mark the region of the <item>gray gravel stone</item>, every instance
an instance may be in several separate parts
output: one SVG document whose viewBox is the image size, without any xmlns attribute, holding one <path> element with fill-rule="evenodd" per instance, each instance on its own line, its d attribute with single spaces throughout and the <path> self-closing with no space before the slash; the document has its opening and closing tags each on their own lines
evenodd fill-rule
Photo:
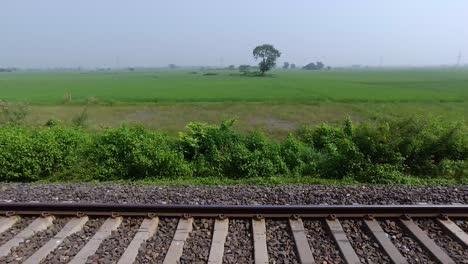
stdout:
<svg viewBox="0 0 468 264">
<path fill-rule="evenodd" d="M 365 226 L 364 222 L 362 220 L 352 219 L 339 219 L 345 232 L 353 247 L 360 258 L 361 262 L 370 264 L 373 263 L 390 263 L 390 259 L 382 250 L 379 244 L 374 239 Z"/>
<path fill-rule="evenodd" d="M 344 263 L 340 255 L 340 253 L 334 241 L 326 227 L 326 224 L 321 220 L 303 219 L 304 226 L 306 230 L 309 244 L 313 250 L 313 255 L 316 263 L 325 264 L 333 264 Z"/>
<path fill-rule="evenodd" d="M 47 256 L 47 258 L 42 262 L 43 264 L 50 263 L 68 263 L 81 249 L 91 238 L 105 221 L 105 218 L 89 218 L 82 230 L 64 239 L 63 243 Z"/>
<path fill-rule="evenodd" d="M 414 221 L 419 225 L 422 230 L 426 231 L 429 237 L 434 240 L 437 245 L 447 252 L 450 257 L 458 263 L 468 263 L 468 250 L 464 249 L 462 245 L 455 241 L 445 233 L 441 226 L 431 219 L 419 219 Z"/>
<path fill-rule="evenodd" d="M 184 245 L 184 249 L 180 261 L 181 264 L 198 263 L 207 263 L 212 239 L 212 234 L 214 226 L 214 219 L 198 219 L 196 218 L 193 222 L 193 229 Z"/>
<path fill-rule="evenodd" d="M 46 230 L 35 233 L 34 235 L 18 245 L 17 247 L 13 248 L 9 255 L 6 257 L 6 261 L 1 259 L 0 258 L 0 263 L 21 263 L 27 259 L 35 252 L 46 243 L 56 235 L 65 225 L 71 218 L 65 217 L 67 218 L 58 218 L 54 220 L 54 224 Z"/>
<path fill-rule="evenodd" d="M 23 217 L 19 220 L 9 229 L 0 234 L 0 245 L 1 245 L 5 243 L 9 240 L 15 236 L 19 233 L 33 221 L 34 219 L 30 217 Z"/>
<path fill-rule="evenodd" d="M 176 230 L 178 222 L 178 218 L 168 218 L 160 217 L 158 228 L 156 234 L 144 243 L 141 247 L 135 263 L 162 263 L 169 247 L 172 241 L 173 236 Z"/>
<path fill-rule="evenodd" d="M 463 230 L 467 233 L 468 233 L 468 221 L 464 219 L 454 219 L 453 221 Z"/>
<path fill-rule="evenodd" d="M 435 263 L 431 258 L 413 238 L 408 234 L 403 232 L 403 228 L 400 223 L 393 220 L 379 220 L 380 224 L 384 230 L 389 236 L 391 240 L 400 251 L 404 257 L 406 257 L 409 263 Z"/>
<path fill-rule="evenodd" d="M 89 257 L 86 263 L 89 264 L 95 263 L 110 264 L 117 263 L 117 262 L 135 235 L 137 231 L 143 220 L 143 218 L 124 217 L 121 224 L 117 230 L 112 232 L 111 236 L 104 240 L 94 255 L 90 256 Z"/>
<path fill-rule="evenodd" d="M 238 263 L 254 263 L 253 246 L 252 228 L 250 220 L 240 219 L 229 219 L 229 226 L 224 249 L 223 263 L 233 264 Z"/>
<path fill-rule="evenodd" d="M 290 230 L 289 224 L 288 220 L 274 220 L 266 219 L 267 241 L 267 249 L 270 263 L 291 264 L 296 264 L 300 263 L 296 255 L 296 246 Z"/>
<path fill-rule="evenodd" d="M 356 185 L 349 186 L 309 185 L 236 185 L 214 186 L 192 186 L 188 185 L 180 186 L 147 185 L 129 184 L 78 184 L 74 183 L 66 184 L 39 184 L 3 183 L 0 187 L 0 201 L 32 201 L 55 202 L 64 201 L 87 202 L 144 203 L 209 204 L 346 204 L 404 204 L 429 203 L 436 204 L 459 203 L 468 203 L 468 185 L 437 186 L 417 186 L 395 185 L 372 186 Z"/>
</svg>

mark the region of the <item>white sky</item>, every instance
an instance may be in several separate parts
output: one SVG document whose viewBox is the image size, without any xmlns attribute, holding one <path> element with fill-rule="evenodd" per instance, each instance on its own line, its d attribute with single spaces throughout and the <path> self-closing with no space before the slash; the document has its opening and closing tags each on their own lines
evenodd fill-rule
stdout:
<svg viewBox="0 0 468 264">
<path fill-rule="evenodd" d="M 300 65 L 319 60 L 331 66 L 357 64 L 378 65 L 380 55 L 385 66 L 455 64 L 459 50 L 463 53 L 462 64 L 468 59 L 468 1 L 464 0 L 351 0 L 306 0 L 302 1 L 260 0 L 212 1 L 102 0 L 9 0 L 0 1 L 0 66 L 33 67 L 116 67 L 119 60 L 120 66 L 165 66 L 170 63 L 181 65 L 222 65 L 254 63 L 251 54 L 256 45 L 267 43 L 275 45 L 282 53 L 279 63 L 286 61 Z"/>
</svg>

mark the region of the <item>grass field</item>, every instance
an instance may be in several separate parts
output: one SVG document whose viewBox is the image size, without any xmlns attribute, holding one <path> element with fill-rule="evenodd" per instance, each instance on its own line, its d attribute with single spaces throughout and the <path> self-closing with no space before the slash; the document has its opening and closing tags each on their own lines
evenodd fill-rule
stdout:
<svg viewBox="0 0 468 264">
<path fill-rule="evenodd" d="M 34 104 L 58 104 L 69 101 L 76 102 L 97 101 L 105 103 L 123 102 L 128 103 L 185 102 L 297 102 L 325 101 L 330 102 L 465 102 L 468 98 L 468 70 L 450 70 L 402 70 L 358 71 L 325 71 L 321 72 L 299 71 L 277 71 L 272 73 L 270 77 L 248 77 L 236 75 L 236 71 L 217 71 L 218 75 L 206 76 L 201 72 L 194 74 L 188 70 L 141 72 L 107 72 L 35 73 L 20 72 L 16 73 L 0 73 L 0 99 L 8 101 L 27 101 Z"/>
<path fill-rule="evenodd" d="M 12 102 L 29 102 L 29 112 L 26 120 L 28 124 L 42 125 L 51 118 L 58 119 L 68 123 L 86 108 L 90 128 L 117 127 L 123 122 L 138 123 L 173 134 L 181 131 L 188 122 L 195 121 L 217 123 L 229 118 L 238 118 L 236 129 L 243 131 L 261 129 L 271 136 L 281 138 L 304 124 L 332 123 L 341 122 L 347 115 L 356 121 L 366 121 L 386 117 L 417 115 L 438 117 L 451 121 L 463 121 L 468 114 L 468 70 L 439 69 L 425 70 L 408 70 L 360 70 L 311 72 L 307 71 L 274 71 L 269 77 L 250 77 L 238 75 L 236 71 L 214 71 L 217 75 L 206 75 L 202 72 L 193 73 L 189 70 L 130 72 L 48 72 L 36 73 L 30 72 L 0 73 L 0 100 Z"/>
</svg>

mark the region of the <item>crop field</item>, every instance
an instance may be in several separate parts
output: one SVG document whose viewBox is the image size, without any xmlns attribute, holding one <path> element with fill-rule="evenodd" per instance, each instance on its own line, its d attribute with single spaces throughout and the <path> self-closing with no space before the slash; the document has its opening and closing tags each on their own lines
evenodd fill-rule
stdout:
<svg viewBox="0 0 468 264">
<path fill-rule="evenodd" d="M 139 72 L 83 72 L 61 73 L 0 73 L 0 99 L 8 101 L 27 101 L 34 104 L 59 104 L 65 101 L 80 102 L 88 101 L 138 103 L 171 102 L 295 102 L 327 101 L 334 102 L 465 102 L 468 98 L 468 70 L 448 70 L 428 70 L 322 71 L 318 72 L 302 71 L 277 71 L 265 78 L 241 76 L 235 71 L 212 71 L 215 75 L 203 75 L 207 72 L 192 72 L 188 70 Z"/>
<path fill-rule="evenodd" d="M 117 127 L 124 123 L 141 123 L 150 128 L 161 130 L 173 135 L 182 130 L 188 122 L 195 121 L 217 123 L 230 118 L 238 119 L 236 129 L 241 131 L 262 130 L 270 136 L 281 138 L 305 124 L 338 123 L 348 116 L 357 121 L 370 121 L 385 117 L 429 116 L 451 121 L 463 121 L 468 114 L 468 69 L 440 69 L 356 70 L 309 71 L 298 70 L 274 71 L 266 77 L 241 76 L 237 71 L 222 70 L 196 71 L 188 70 L 84 72 L 26 72 L 0 73 L 0 101 L 14 103 L 28 102 L 28 114 L 25 119 L 30 125 L 42 125 L 50 119 L 58 119 L 69 124 L 74 117 L 86 110 L 89 128 L 97 129 L 104 127 Z"/>
</svg>

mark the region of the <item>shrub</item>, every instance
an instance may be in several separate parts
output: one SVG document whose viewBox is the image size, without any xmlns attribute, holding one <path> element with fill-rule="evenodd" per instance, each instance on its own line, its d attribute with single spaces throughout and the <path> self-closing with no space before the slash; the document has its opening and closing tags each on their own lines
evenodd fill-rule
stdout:
<svg viewBox="0 0 468 264">
<path fill-rule="evenodd" d="M 118 129 L 108 129 L 104 133 L 96 135 L 93 140 L 91 147 L 87 151 L 86 156 L 93 169 L 96 176 L 99 180 L 140 179 L 155 177 L 163 177 L 186 176 L 191 174 L 190 168 L 188 163 L 184 161 L 183 154 L 175 148 L 169 137 L 155 132 L 150 131 L 142 127 L 129 127 L 125 126 Z"/>
<path fill-rule="evenodd" d="M 319 154 L 313 148 L 308 146 L 293 136 L 294 135 L 289 134 L 286 139 L 282 142 L 281 147 L 281 154 L 284 161 L 289 171 L 294 175 L 315 175 L 317 172 L 317 163 L 321 158 Z"/>
<path fill-rule="evenodd" d="M 71 180 L 131 180 L 158 177 L 170 178 L 177 176 L 210 176 L 236 178 L 265 177 L 281 175 L 300 176 L 318 176 L 324 178 L 342 179 L 370 183 L 404 183 L 409 179 L 403 175 L 451 179 L 460 183 L 468 183 L 468 150 L 465 124 L 447 124 L 433 120 L 407 119 L 354 125 L 348 118 L 342 126 L 320 125 L 314 128 L 308 127 L 301 128 L 296 136 L 290 135 L 280 142 L 273 141 L 259 131 L 244 135 L 233 131 L 234 120 L 227 120 L 218 125 L 194 122 L 187 125 L 187 130 L 175 138 L 138 126 L 126 126 L 116 129 L 104 129 L 96 133 L 87 132 L 76 126 L 68 128 L 61 125 L 58 121 L 51 119 L 43 127 L 26 127 L 10 123 L 0 127 L 0 181 Z"/>
<path fill-rule="evenodd" d="M 233 163 L 237 165 L 239 169 L 239 174 L 245 177 L 272 176 L 281 174 L 285 174 L 288 172 L 287 167 L 282 158 L 279 144 L 268 139 L 266 137 L 262 132 L 253 132 L 244 138 L 241 146 L 237 146 L 236 150 L 241 150 L 234 153 Z"/>
<path fill-rule="evenodd" d="M 62 124 L 62 121 L 57 119 L 50 119 L 46 121 L 45 126 L 48 127 L 53 127 L 58 126 Z"/>
<path fill-rule="evenodd" d="M 78 161 L 81 156 L 82 147 L 86 145 L 88 136 L 80 131 L 74 129 L 64 128 L 31 129 L 11 126 L 0 128 L 0 144 L 2 147 L 0 153 L 0 180 L 5 181 L 31 181 L 49 177 L 74 165 Z"/>
<path fill-rule="evenodd" d="M 202 123 L 192 122 L 187 125 L 187 133 L 179 133 L 179 143 L 186 159 L 190 162 L 194 162 L 194 174 L 200 176 L 225 176 L 232 175 L 233 166 L 231 162 L 231 152 L 240 141 L 240 137 L 231 129 L 236 120 L 232 119 L 223 122 L 218 126 Z"/>
</svg>

